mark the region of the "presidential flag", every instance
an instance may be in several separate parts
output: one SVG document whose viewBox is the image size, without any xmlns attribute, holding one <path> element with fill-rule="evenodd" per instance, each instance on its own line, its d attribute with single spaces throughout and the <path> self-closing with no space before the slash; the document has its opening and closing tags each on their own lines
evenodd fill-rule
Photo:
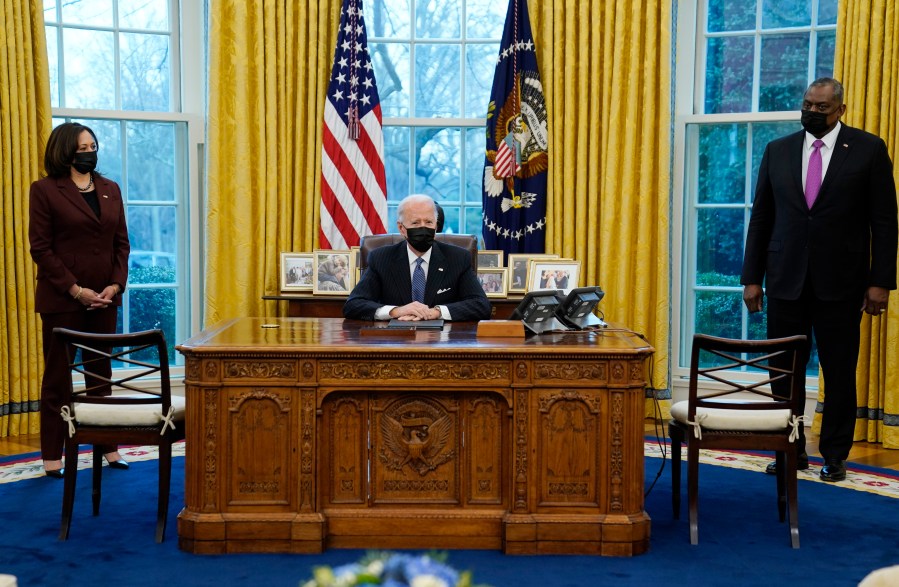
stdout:
<svg viewBox="0 0 899 587">
<path fill-rule="evenodd" d="M 341 12 L 340 25 L 330 81 L 325 102 L 322 144 L 321 216 L 319 246 L 324 249 L 344 249 L 358 245 L 362 236 L 386 233 L 387 203 L 381 111 L 372 63 L 369 55 L 361 0 L 344 0 Z"/>
<path fill-rule="evenodd" d="M 541 253 L 545 251 L 546 194 L 548 159 L 547 113 L 530 24 L 526 0 L 510 0 L 488 108 L 486 152 L 483 185 L 483 233 L 485 248 L 489 250 L 502 250 L 506 253 Z"/>
</svg>

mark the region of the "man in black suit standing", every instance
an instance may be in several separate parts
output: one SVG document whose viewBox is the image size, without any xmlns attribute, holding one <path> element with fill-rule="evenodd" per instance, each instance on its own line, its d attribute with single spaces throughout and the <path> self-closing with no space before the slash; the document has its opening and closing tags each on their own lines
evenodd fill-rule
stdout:
<svg viewBox="0 0 899 587">
<path fill-rule="evenodd" d="M 434 200 L 425 195 L 410 195 L 399 203 L 397 225 L 405 241 L 371 250 L 368 257 L 368 266 L 342 308 L 346 318 L 365 320 L 388 320 L 394 318 L 413 321 L 439 319 L 465 321 L 488 319 L 491 313 L 490 303 L 477 279 L 469 251 L 449 244 L 436 242 L 437 209 Z"/>
<path fill-rule="evenodd" d="M 821 480 L 832 482 L 846 479 L 845 463 L 853 442 L 856 414 L 856 369 L 858 361 L 861 311 L 878 317 L 886 311 L 890 290 L 896 289 L 897 245 L 897 202 L 891 162 L 884 141 L 869 133 L 843 125 L 839 118 L 846 112 L 842 85 L 831 77 L 814 80 L 803 97 L 801 122 L 804 130 L 768 143 L 759 169 L 757 187 L 747 234 L 741 281 L 744 286 L 743 299 L 750 313 L 762 310 L 763 294 L 768 296 L 767 321 L 769 338 L 806 334 L 810 339 L 799 364 L 807 364 L 814 333 L 826 385 L 819 449 L 825 463 L 820 473 Z M 804 431 L 797 442 L 798 469 L 808 468 Z M 774 389 L 780 395 L 788 395 L 788 390 Z M 767 472 L 777 472 L 772 462 Z"/>
</svg>

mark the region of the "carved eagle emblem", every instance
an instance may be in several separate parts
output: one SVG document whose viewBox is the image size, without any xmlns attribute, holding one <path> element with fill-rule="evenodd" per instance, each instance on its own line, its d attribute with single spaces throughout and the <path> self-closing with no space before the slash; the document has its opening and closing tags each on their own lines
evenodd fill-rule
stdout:
<svg viewBox="0 0 899 587">
<path fill-rule="evenodd" d="M 382 415 L 380 424 L 381 434 L 384 445 L 380 452 L 381 459 L 390 470 L 400 470 L 407 465 L 423 476 L 451 458 L 451 454 L 441 455 L 451 435 L 453 424 L 449 416 L 445 414 L 435 420 L 427 416 L 408 412 L 398 420 L 386 414 Z"/>
</svg>

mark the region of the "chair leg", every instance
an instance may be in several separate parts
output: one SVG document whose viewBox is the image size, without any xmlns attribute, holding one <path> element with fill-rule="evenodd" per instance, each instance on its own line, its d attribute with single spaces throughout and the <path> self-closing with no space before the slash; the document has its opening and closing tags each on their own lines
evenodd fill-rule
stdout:
<svg viewBox="0 0 899 587">
<path fill-rule="evenodd" d="M 679 519 L 681 503 L 681 454 L 683 439 L 682 429 L 669 424 L 669 436 L 671 439 L 671 468 L 672 490 L 672 501 L 673 519 L 677 520 Z"/>
<path fill-rule="evenodd" d="M 171 471 L 172 451 L 171 443 L 166 439 L 159 446 L 159 459 L 158 463 L 159 469 L 158 504 L 156 535 L 156 542 L 159 543 L 163 542 L 166 528 L 169 500 Z"/>
<path fill-rule="evenodd" d="M 65 444 L 65 458 L 64 485 L 61 527 L 58 539 L 63 541 L 67 540 L 69 532 L 73 510 L 77 477 L 78 461 L 78 444 L 67 437 Z"/>
<path fill-rule="evenodd" d="M 688 462 L 687 485 L 690 535 L 691 545 L 698 545 L 698 483 L 699 461 L 699 447 L 697 442 L 689 442 L 687 446 Z"/>
<path fill-rule="evenodd" d="M 93 515 L 98 516 L 100 512 L 100 505 L 102 490 L 102 469 L 103 451 L 100 446 L 94 444 L 92 459 L 92 507 Z"/>
<path fill-rule="evenodd" d="M 798 508 L 798 498 L 797 475 L 796 467 L 797 455 L 795 450 L 787 451 L 785 472 L 786 496 L 786 504 L 789 510 L 788 519 L 789 519 L 791 546 L 795 549 L 799 549 Z"/>
<path fill-rule="evenodd" d="M 775 459 L 777 471 L 776 480 L 778 518 L 780 522 L 784 522 L 786 518 L 786 508 L 787 502 L 785 481 L 790 465 L 790 458 L 782 451 L 775 452 Z M 795 457 L 792 464 L 795 470 Z"/>
</svg>

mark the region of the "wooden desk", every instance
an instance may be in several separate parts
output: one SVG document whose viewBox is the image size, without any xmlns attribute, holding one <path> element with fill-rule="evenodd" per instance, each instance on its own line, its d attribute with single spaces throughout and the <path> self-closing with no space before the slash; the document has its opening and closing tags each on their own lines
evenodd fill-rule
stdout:
<svg viewBox="0 0 899 587">
<path fill-rule="evenodd" d="M 263 295 L 261 299 L 287 302 L 287 317 L 320 317 L 339 318 L 343 317 L 342 308 L 347 298 L 343 296 L 314 295 L 307 293 L 294 293 L 296 294 Z M 508 319 L 523 298 L 523 295 L 512 295 L 505 298 L 490 298 L 492 308 L 492 319 Z"/>
<path fill-rule="evenodd" d="M 179 548 L 194 553 L 259 552 L 317 553 L 326 548 L 498 548 L 509 554 L 576 553 L 628 556 L 647 551 L 651 520 L 644 510 L 643 413 L 645 362 L 654 350 L 632 332 L 612 328 L 598 332 L 548 334 L 521 339 L 477 339 L 473 323 L 447 323 L 443 331 L 416 331 L 400 336 L 369 332 L 373 323 L 313 318 L 241 318 L 220 323 L 176 347 L 186 358 L 186 505 L 178 517 Z"/>
</svg>

